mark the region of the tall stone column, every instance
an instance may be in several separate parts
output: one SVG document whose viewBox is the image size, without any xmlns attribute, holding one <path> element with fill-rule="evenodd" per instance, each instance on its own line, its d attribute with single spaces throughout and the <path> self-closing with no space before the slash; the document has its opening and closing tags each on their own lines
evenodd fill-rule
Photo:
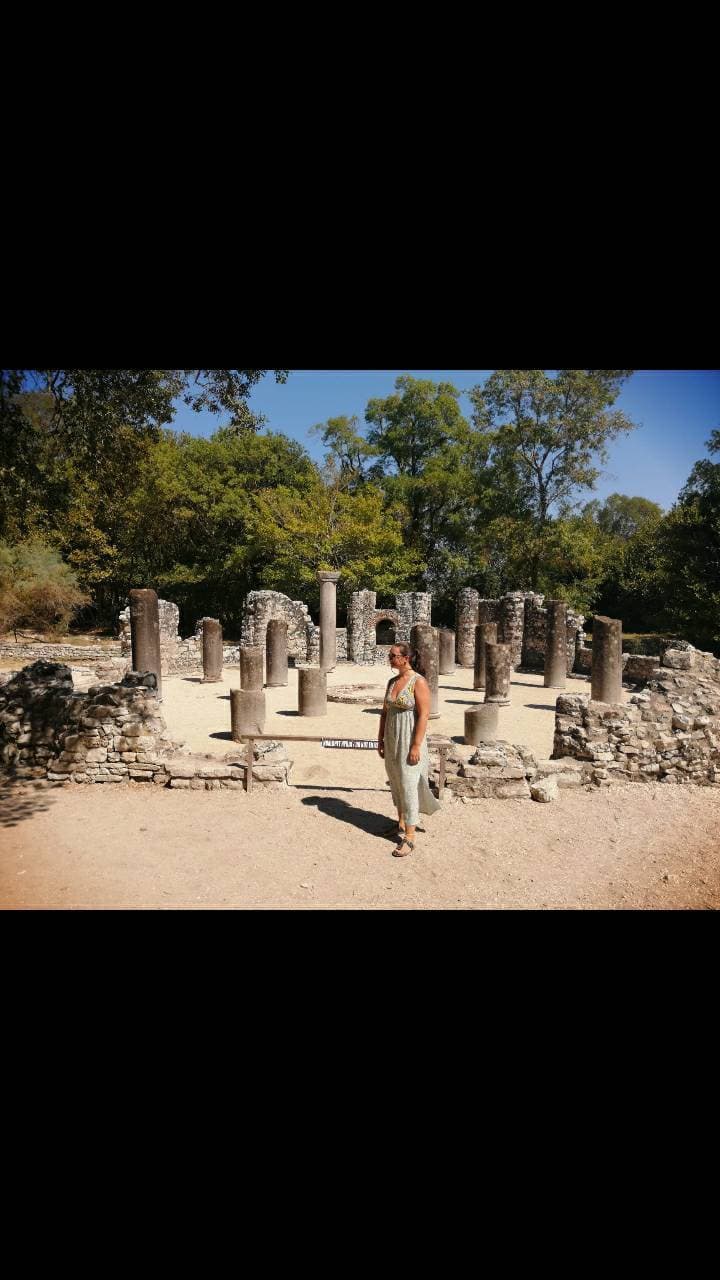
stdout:
<svg viewBox="0 0 720 1280">
<path fill-rule="evenodd" d="M 455 670 L 455 632 L 446 628 L 441 628 L 439 634 L 440 638 L 439 659 L 439 674 L 444 675 L 449 674 L 453 674 Z"/>
<path fill-rule="evenodd" d="M 546 626 L 544 680 L 544 687 L 563 689 L 566 687 L 567 664 L 567 607 L 564 601 L 548 600 L 546 604 Z"/>
<path fill-rule="evenodd" d="M 242 690 L 263 690 L 263 647 L 259 645 L 254 646 L 240 646 L 240 666 L 241 686 Z"/>
<path fill-rule="evenodd" d="M 459 666 L 472 668 L 474 664 L 475 646 L 475 627 L 478 622 L 479 593 L 474 588 L 464 588 L 458 593 L 456 605 L 456 659 Z"/>
<path fill-rule="evenodd" d="M 499 712 L 497 703 L 484 703 L 478 706 L 466 710 L 464 714 L 464 738 L 466 744 L 475 745 L 485 742 L 494 742 L 497 738 Z"/>
<path fill-rule="evenodd" d="M 266 634 L 266 684 L 271 687 L 288 686 L 288 663 L 287 624 L 279 619 L 273 619 L 268 622 Z"/>
<path fill-rule="evenodd" d="M 265 715 L 265 695 L 262 689 L 258 690 L 231 689 L 230 693 L 231 709 L 231 736 L 234 741 L 239 741 L 244 737 L 251 736 L 264 733 Z"/>
<path fill-rule="evenodd" d="M 510 701 L 509 691 L 512 662 L 512 647 L 508 644 L 486 642 L 485 647 L 486 673 L 485 702 L 500 705 L 508 705 Z"/>
<path fill-rule="evenodd" d="M 411 647 L 417 650 L 420 665 L 423 669 L 430 691 L 430 708 L 429 719 L 439 718 L 438 670 L 439 662 L 438 642 L 435 629 L 431 626 L 421 624 L 417 624 L 411 628 L 410 639 Z"/>
<path fill-rule="evenodd" d="M 591 700 L 609 703 L 622 702 L 622 621 L 596 615 L 593 620 L 591 671 Z"/>
<path fill-rule="evenodd" d="M 218 620 L 204 617 L 203 622 L 202 643 L 203 683 L 218 682 L 222 680 L 223 649 L 222 636 L 222 627 Z"/>
<path fill-rule="evenodd" d="M 478 690 L 484 689 L 486 681 L 486 671 L 485 648 L 486 643 L 497 643 L 497 622 L 482 622 L 475 628 L 475 656 L 473 689 Z"/>
<path fill-rule="evenodd" d="M 158 597 L 153 589 L 131 589 L 129 595 L 132 659 L 133 672 L 152 672 L 156 675 L 158 701 L 162 701 L 162 681 Z"/>
<path fill-rule="evenodd" d="M 337 620 L 336 585 L 340 576 L 340 572 L 318 571 L 318 577 L 320 584 L 320 668 L 326 672 L 335 669 L 337 658 L 337 638 L 336 634 Z"/>
<path fill-rule="evenodd" d="M 327 674 L 320 666 L 298 666 L 298 711 L 300 716 L 323 716 L 327 714 Z"/>
</svg>

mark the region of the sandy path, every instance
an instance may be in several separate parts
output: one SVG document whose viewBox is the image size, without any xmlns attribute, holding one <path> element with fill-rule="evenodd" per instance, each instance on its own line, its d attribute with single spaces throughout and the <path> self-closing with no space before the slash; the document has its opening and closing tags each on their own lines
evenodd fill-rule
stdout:
<svg viewBox="0 0 720 1280">
<path fill-rule="evenodd" d="M 720 903 L 720 796 L 718 790 L 650 784 L 583 792 L 565 791 L 549 806 L 521 800 L 447 804 L 427 824 L 412 858 L 392 859 L 392 843 L 380 833 L 393 811 L 382 764 L 374 752 L 327 750 L 313 744 L 287 744 L 295 763 L 288 792 L 193 792 L 159 789 L 148 785 L 76 787 L 0 786 L 0 906 L 7 908 L 424 908 L 481 909 L 716 908 Z M 239 678 L 231 670 L 220 685 L 202 685 L 196 677 L 167 677 L 163 713 L 174 734 L 185 738 L 187 749 L 223 754 L 229 749 L 229 689 Z M 509 740 L 528 744 L 540 757 L 551 753 L 555 694 L 543 688 L 542 676 L 518 674 L 513 681 L 513 706 L 502 711 L 501 734 Z M 269 733 L 314 731 L 329 736 L 376 737 L 378 713 L 342 704 L 330 704 L 327 718 L 300 721 L 296 714 L 295 672 L 287 689 L 267 691 Z M 433 731 L 460 737 L 465 706 L 481 699 L 472 689 L 472 673 L 462 670 L 441 679 L 441 717 L 430 725 Z M 330 675 L 330 683 L 384 683 L 384 669 L 342 666 Z M 587 682 L 571 680 L 568 689 L 587 690 Z"/>
</svg>

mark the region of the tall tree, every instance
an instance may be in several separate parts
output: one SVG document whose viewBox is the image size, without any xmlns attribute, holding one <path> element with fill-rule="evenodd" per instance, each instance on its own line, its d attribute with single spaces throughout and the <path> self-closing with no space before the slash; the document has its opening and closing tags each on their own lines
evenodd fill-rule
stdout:
<svg viewBox="0 0 720 1280">
<path fill-rule="evenodd" d="M 609 442 L 636 426 L 623 412 L 612 408 L 632 370 L 558 370 L 554 377 L 542 370 L 498 370 L 483 385 L 470 390 L 475 430 L 483 437 L 500 486 L 514 487 L 538 535 L 549 526 L 552 514 L 568 515 L 579 490 L 592 488 L 600 473 L 595 461 L 605 462 Z M 542 535 L 529 566 L 530 585 L 537 586 L 544 548 Z"/>
</svg>

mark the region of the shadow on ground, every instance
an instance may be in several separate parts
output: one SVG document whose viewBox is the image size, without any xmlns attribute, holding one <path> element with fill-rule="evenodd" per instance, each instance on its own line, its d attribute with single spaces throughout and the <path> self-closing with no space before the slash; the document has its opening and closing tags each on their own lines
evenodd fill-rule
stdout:
<svg viewBox="0 0 720 1280">
<path fill-rule="evenodd" d="M 0 784 L 0 826 L 15 827 L 22 821 L 32 817 L 37 813 L 47 811 L 53 802 L 52 792 L 57 788 L 47 783 L 30 783 L 19 780 L 5 779 Z M 63 784 L 57 784 L 60 788 Z"/>
<path fill-rule="evenodd" d="M 370 811 L 364 808 L 359 808 L 335 796 L 330 797 L 313 795 L 301 798 L 301 803 L 307 806 L 316 806 L 321 812 L 376 836 L 386 835 L 390 821 L 386 815 Z"/>
<path fill-rule="evenodd" d="M 533 709 L 550 711 L 554 713 L 555 711 L 555 705 L 541 704 L 525 704 L 528 709 Z"/>
</svg>

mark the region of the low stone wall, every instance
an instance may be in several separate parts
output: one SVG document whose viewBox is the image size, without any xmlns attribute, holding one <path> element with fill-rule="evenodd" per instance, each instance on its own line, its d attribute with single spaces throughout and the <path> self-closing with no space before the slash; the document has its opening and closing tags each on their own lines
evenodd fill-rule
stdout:
<svg viewBox="0 0 720 1280">
<path fill-rule="evenodd" d="M 216 785 L 240 788 L 245 776 L 244 747 L 226 754 L 224 760 L 181 753 L 182 742 L 173 740 L 160 713 L 153 675 L 127 674 L 120 684 L 94 685 L 85 694 L 74 689 L 69 667 L 40 661 L 14 675 L 0 687 L 0 768 L 13 777 L 67 783 L 86 783 L 144 781 L 159 785 L 214 789 Z M 282 743 L 255 743 L 253 779 L 275 786 L 286 786 L 291 763 Z"/>
<path fill-rule="evenodd" d="M 17 659 L 19 667 L 30 662 L 39 660 L 52 661 L 75 661 L 90 665 L 98 661 L 107 662 L 120 654 L 120 641 L 114 641 L 102 646 L 83 646 L 60 643 L 8 643 L 0 645 L 0 658 L 13 660 Z"/>
<path fill-rule="evenodd" d="M 714 785 L 720 783 L 720 658 L 691 649 L 667 650 L 646 689 L 631 696 L 628 703 L 608 704 L 592 701 L 588 695 L 561 695 L 557 698 L 553 758 L 572 757 L 582 762 L 585 779 L 604 786 L 614 781 L 652 781 Z"/>
</svg>

